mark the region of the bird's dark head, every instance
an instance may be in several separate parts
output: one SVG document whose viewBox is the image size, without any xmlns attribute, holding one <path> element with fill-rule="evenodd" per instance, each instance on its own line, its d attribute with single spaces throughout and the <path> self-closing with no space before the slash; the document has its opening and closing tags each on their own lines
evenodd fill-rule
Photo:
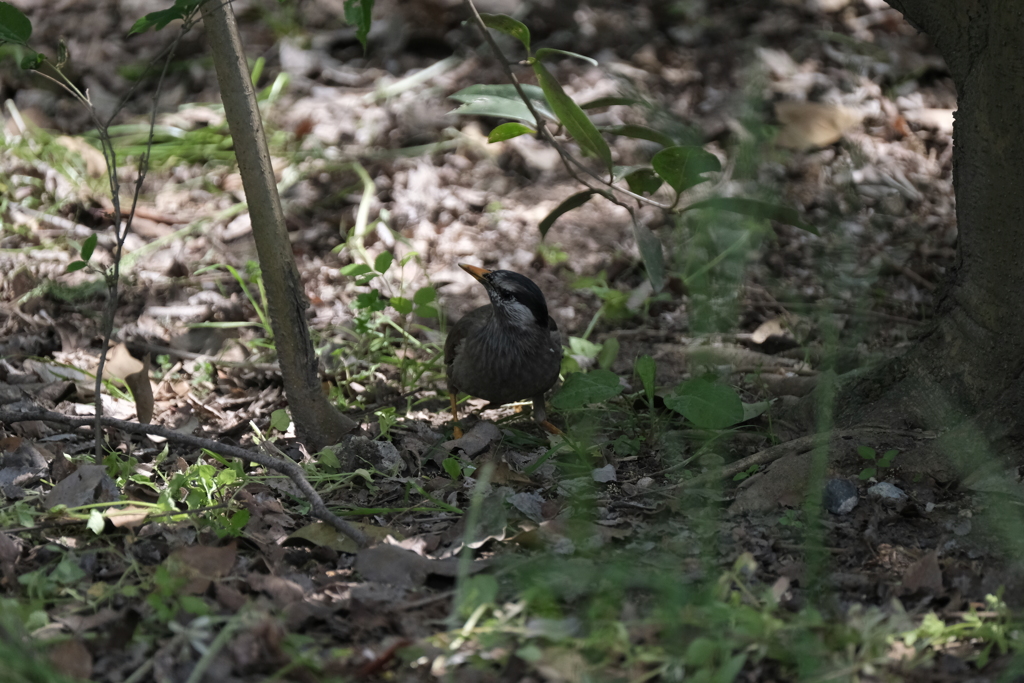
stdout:
<svg viewBox="0 0 1024 683">
<path fill-rule="evenodd" d="M 548 323 L 548 311 L 545 299 L 540 289 L 533 281 L 521 274 L 505 270 L 489 270 L 465 264 L 459 264 L 461 268 L 471 275 L 485 287 L 495 311 L 510 322 L 522 324 L 533 321 L 546 330 Z"/>
</svg>

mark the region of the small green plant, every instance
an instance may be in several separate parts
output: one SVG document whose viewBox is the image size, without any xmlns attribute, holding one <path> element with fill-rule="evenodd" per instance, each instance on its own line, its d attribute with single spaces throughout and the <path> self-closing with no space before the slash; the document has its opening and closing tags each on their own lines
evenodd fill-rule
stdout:
<svg viewBox="0 0 1024 683">
<path fill-rule="evenodd" d="M 357 348 L 351 351 L 355 357 L 365 359 L 370 363 L 367 371 L 359 378 L 352 376 L 346 377 L 346 381 L 372 380 L 379 364 L 387 364 L 397 369 L 400 392 L 419 384 L 422 377 L 435 368 L 440 352 L 433 343 L 423 341 L 410 332 L 410 316 L 437 320 L 441 320 L 441 313 L 436 305 L 437 291 L 431 284 L 420 288 L 408 296 L 399 286 L 396 291 L 392 286 L 387 275 L 396 263 L 391 252 L 383 252 L 374 259 L 372 266 L 366 263 L 353 263 L 343 267 L 340 274 L 354 278 L 356 286 L 369 287 L 373 283 L 378 285 L 356 295 L 351 305 L 354 313 L 352 333 L 357 340 Z M 418 255 L 413 252 L 403 257 L 397 265 L 403 267 Z M 335 353 L 339 355 L 351 350 L 341 346 Z M 352 252 L 361 253 L 365 251 L 353 247 Z"/>
<path fill-rule="evenodd" d="M 463 467 L 461 461 L 457 458 L 450 456 L 442 461 L 441 465 L 444 470 L 452 480 L 457 481 L 461 479 L 464 473 Z"/>
<path fill-rule="evenodd" d="M 287 432 L 292 422 L 287 410 L 285 409 L 276 409 L 271 414 L 270 427 L 282 433 Z"/>
<path fill-rule="evenodd" d="M 918 626 L 902 635 L 902 639 L 905 644 L 920 651 L 929 648 L 941 651 L 957 643 L 973 643 L 975 654 L 967 657 L 980 670 L 988 664 L 994 651 L 997 656 L 1004 656 L 1012 651 L 1019 655 L 1024 649 L 1024 637 L 1019 620 L 1014 618 L 1010 610 L 1000 596 L 990 594 L 985 597 L 985 613 L 979 613 L 973 604 L 959 622 L 947 624 L 933 612 L 929 612 Z"/>
<path fill-rule="evenodd" d="M 895 458 L 898 453 L 898 449 L 891 449 L 887 451 L 879 457 L 875 449 L 867 446 L 858 446 L 857 451 L 861 458 L 873 463 L 862 470 L 859 475 L 859 480 L 866 480 L 877 476 L 879 471 L 891 467 Z"/>
<path fill-rule="evenodd" d="M 640 98 L 606 97 L 579 105 L 569 97 L 545 65 L 545 61 L 567 57 L 581 59 L 597 67 L 597 62 L 583 55 L 546 47 L 533 51 L 529 27 L 507 15 L 479 14 L 471 5 L 476 23 L 504 63 L 514 63 L 516 59 L 507 59 L 486 29 L 492 29 L 520 41 L 527 57 L 522 63 L 532 68 L 538 85 L 520 84 L 508 66 L 505 71 L 512 84 L 475 84 L 450 96 L 461 105 L 454 113 L 466 115 L 489 116 L 507 120 L 491 130 L 487 141 L 494 143 L 525 135 L 536 135 L 558 148 L 564 163 L 586 189 L 564 199 L 538 226 L 542 239 L 560 216 L 584 205 L 597 195 L 626 209 L 630 213 L 634 236 L 653 291 L 659 293 L 667 282 L 662 245 L 651 229 L 639 220 L 633 204 L 649 204 L 671 214 L 699 210 L 724 211 L 752 217 L 762 224 L 770 220 L 788 223 L 815 233 L 815 228 L 802 221 L 796 210 L 749 198 L 713 196 L 695 201 L 689 190 L 712 179 L 707 174 L 722 171 L 720 158 L 683 138 L 637 124 L 597 127 L 586 110 L 614 106 L 645 105 Z M 646 141 L 662 147 L 647 163 L 617 167 L 605 136 L 622 136 Z M 586 165 L 574 157 L 556 140 L 546 126 L 550 122 L 564 129 L 578 145 L 581 155 L 596 160 L 583 176 L 577 173 L 573 163 L 584 169 Z"/>
<path fill-rule="evenodd" d="M 596 364 L 600 369 L 608 369 L 615 360 L 620 348 L 620 344 L 616 338 L 610 337 L 602 343 L 589 342 L 585 337 L 570 336 L 567 352 L 563 357 L 562 364 L 562 373 L 579 372 Z"/>
<path fill-rule="evenodd" d="M 175 619 L 180 611 L 199 616 L 209 614 L 209 607 L 201 596 L 183 594 L 182 589 L 188 582 L 188 578 L 184 575 L 174 575 L 166 566 L 162 565 L 156 568 L 152 578 L 152 590 L 146 598 L 146 602 L 154 611 L 157 622 L 167 623 Z"/>
<path fill-rule="evenodd" d="M 391 440 L 390 430 L 398 422 L 397 411 L 396 407 L 388 407 L 373 412 L 378 419 L 378 423 L 381 438 L 387 441 Z"/>
<path fill-rule="evenodd" d="M 235 268 L 227 264 L 218 264 L 198 269 L 195 274 L 200 275 L 206 272 L 223 269 L 227 271 L 235 280 L 257 315 L 259 322 L 237 321 L 194 323 L 191 327 L 233 328 L 258 326 L 262 331 L 264 338 L 259 343 L 269 348 L 273 347 L 273 331 L 267 311 L 267 296 L 259 264 L 255 261 L 247 261 L 244 276 Z M 255 286 L 255 293 L 250 287 Z"/>
<path fill-rule="evenodd" d="M 800 529 L 804 527 L 804 523 L 802 519 L 800 519 L 800 511 L 795 509 L 786 509 L 779 519 L 778 522 L 780 526 L 796 529 Z"/>
<path fill-rule="evenodd" d="M 733 481 L 739 482 L 744 480 L 748 478 L 758 471 L 760 465 L 755 464 L 748 467 L 745 471 L 740 472 L 733 476 Z"/>
<path fill-rule="evenodd" d="M 65 551 L 58 546 L 50 545 L 49 549 L 60 552 L 60 558 L 55 565 L 47 565 L 36 570 L 23 573 L 18 576 L 18 582 L 24 589 L 28 598 L 32 600 L 51 600 L 60 596 L 73 593 L 75 586 L 87 576 L 81 568 L 75 554 L 69 551 Z"/>
</svg>

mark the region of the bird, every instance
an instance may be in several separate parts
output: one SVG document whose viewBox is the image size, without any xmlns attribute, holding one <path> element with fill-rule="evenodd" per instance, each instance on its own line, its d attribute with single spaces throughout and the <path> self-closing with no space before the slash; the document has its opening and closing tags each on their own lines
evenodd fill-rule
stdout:
<svg viewBox="0 0 1024 683">
<path fill-rule="evenodd" d="M 490 270 L 466 264 L 458 265 L 485 287 L 491 303 L 475 309 L 464 316 L 452 327 L 445 342 L 444 359 L 456 439 L 463 434 L 458 425 L 457 396 L 459 392 L 487 400 L 494 406 L 532 398 L 534 420 L 549 432 L 557 434 L 562 432 L 547 420 L 543 396 L 558 380 L 563 352 L 559 330 L 549 313 L 544 295 L 538 286 L 524 275 L 506 270 Z"/>
</svg>

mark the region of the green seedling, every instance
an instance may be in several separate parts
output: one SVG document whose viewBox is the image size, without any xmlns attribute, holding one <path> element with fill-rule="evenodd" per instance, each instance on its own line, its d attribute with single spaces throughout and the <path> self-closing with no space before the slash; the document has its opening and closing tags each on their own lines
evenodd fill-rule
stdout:
<svg viewBox="0 0 1024 683">
<path fill-rule="evenodd" d="M 858 446 L 857 451 L 861 458 L 874 464 L 864 468 L 859 475 L 859 479 L 866 480 L 876 476 L 880 470 L 890 468 L 895 458 L 898 453 L 898 449 L 891 449 L 887 451 L 879 457 L 875 449 L 865 446 Z"/>
<path fill-rule="evenodd" d="M 374 415 L 378 418 L 378 422 L 381 438 L 387 441 L 391 440 L 390 430 L 398 422 L 397 411 L 396 407 L 387 407 L 374 412 Z"/>
<path fill-rule="evenodd" d="M 206 272 L 223 269 L 227 271 L 235 280 L 257 315 L 259 323 L 241 322 L 218 322 L 196 323 L 191 327 L 206 327 L 223 328 L 257 326 L 261 328 L 267 344 L 273 343 L 273 332 L 266 306 L 267 298 L 261 270 L 259 264 L 253 260 L 246 263 L 244 277 L 237 269 L 227 264 L 218 264 L 198 269 L 195 274 L 200 275 Z M 250 285 L 255 285 L 256 292 L 251 291 Z"/>
<path fill-rule="evenodd" d="M 737 482 L 742 481 L 751 476 L 758 471 L 760 465 L 754 464 L 745 470 L 740 472 L 733 476 L 733 481 Z"/>
</svg>

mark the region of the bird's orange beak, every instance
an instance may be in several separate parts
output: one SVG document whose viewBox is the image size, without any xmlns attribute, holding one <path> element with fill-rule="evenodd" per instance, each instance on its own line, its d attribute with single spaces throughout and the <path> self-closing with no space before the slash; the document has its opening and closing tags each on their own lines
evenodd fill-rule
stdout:
<svg viewBox="0 0 1024 683">
<path fill-rule="evenodd" d="M 458 266 L 482 283 L 484 283 L 483 276 L 490 274 L 490 270 L 466 264 L 460 264 Z"/>
</svg>

